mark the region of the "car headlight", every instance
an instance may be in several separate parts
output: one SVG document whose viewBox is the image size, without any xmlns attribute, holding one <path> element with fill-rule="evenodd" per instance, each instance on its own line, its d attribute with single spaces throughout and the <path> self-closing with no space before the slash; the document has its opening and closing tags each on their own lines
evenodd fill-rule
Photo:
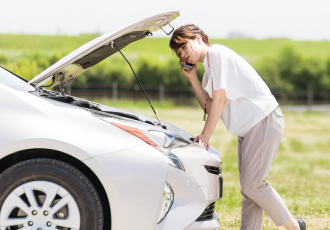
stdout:
<svg viewBox="0 0 330 230">
<path fill-rule="evenodd" d="M 170 148 L 182 146 L 190 144 L 190 142 L 181 138 L 159 131 L 149 131 L 141 130 L 138 128 L 124 124 L 103 119 L 104 120 L 122 129 L 139 138 L 145 142 L 158 150 L 164 154 L 167 158 L 167 160 L 168 164 L 172 166 L 181 170 L 185 171 L 185 170 L 182 164 L 179 159 L 175 154 L 171 153 Z"/>
<path fill-rule="evenodd" d="M 158 219 L 157 224 L 161 223 L 162 221 L 165 217 L 169 211 L 173 203 L 174 199 L 174 195 L 173 191 L 168 183 L 166 181 L 163 194 L 161 207 Z"/>
<path fill-rule="evenodd" d="M 169 151 L 166 155 L 168 164 L 172 166 L 181 170 L 185 171 L 185 169 L 179 159 L 176 155 L 170 152 Z"/>
<path fill-rule="evenodd" d="M 149 131 L 149 133 L 158 144 L 164 148 L 169 148 L 172 144 L 173 146 L 174 140 L 175 142 L 175 138 L 174 136 L 169 134 L 165 134 L 164 132 L 156 131 Z"/>
<path fill-rule="evenodd" d="M 169 148 L 175 148 L 189 145 L 190 143 L 191 145 L 191 141 L 186 140 L 178 136 L 176 136 L 166 133 L 160 131 L 148 130 L 149 133 L 157 143 L 158 144 L 162 147 L 166 149 Z"/>
<path fill-rule="evenodd" d="M 169 150 L 169 148 L 184 146 L 189 144 L 189 142 L 181 138 L 176 137 L 173 135 L 169 134 L 159 131 L 148 131 L 151 136 L 157 143 L 159 145 L 166 150 L 165 157 L 166 155 L 168 164 L 174 167 L 182 170 L 185 171 L 184 167 L 183 166 L 178 157 Z"/>
</svg>

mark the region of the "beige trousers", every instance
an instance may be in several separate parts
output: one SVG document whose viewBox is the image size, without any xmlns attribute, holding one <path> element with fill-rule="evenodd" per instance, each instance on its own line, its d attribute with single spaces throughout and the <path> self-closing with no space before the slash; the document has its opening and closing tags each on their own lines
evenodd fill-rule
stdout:
<svg viewBox="0 0 330 230">
<path fill-rule="evenodd" d="M 240 179 L 242 199 L 241 228 L 243 230 L 258 230 L 262 228 L 262 223 L 263 209 L 277 226 L 283 226 L 288 223 L 292 216 L 282 199 L 275 189 L 270 186 L 266 181 L 272 164 L 273 163 L 283 135 L 284 129 L 284 122 L 282 112 L 278 106 L 274 111 L 269 114 L 268 116 L 258 123 L 243 137 L 238 136 L 238 164 Z"/>
</svg>

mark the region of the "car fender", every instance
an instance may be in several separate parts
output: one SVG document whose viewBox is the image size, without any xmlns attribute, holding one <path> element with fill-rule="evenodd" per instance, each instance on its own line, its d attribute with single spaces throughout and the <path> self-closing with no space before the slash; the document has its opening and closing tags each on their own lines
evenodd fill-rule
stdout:
<svg viewBox="0 0 330 230">
<path fill-rule="evenodd" d="M 116 230 L 133 229 L 137 230 L 156 229 L 161 204 L 168 168 L 167 162 L 164 155 L 149 145 L 145 145 L 139 147 L 133 148 L 104 155 L 85 160 L 84 163 L 93 170 L 94 173 L 99 177 L 102 182 L 108 182 L 103 184 L 109 199 L 111 214 L 112 229 Z"/>
<path fill-rule="evenodd" d="M 38 97 L 34 95 L 9 88 L 0 83 L 0 104 L 1 108 L 0 117 L 0 125 L 1 129 L 0 140 L 0 159 L 9 154 L 14 152 L 32 148 L 46 148 L 61 151 L 74 156 L 78 159 L 82 160 L 97 156 L 135 147 L 146 144 L 142 140 L 94 116 L 84 109 L 64 103 Z"/>
</svg>

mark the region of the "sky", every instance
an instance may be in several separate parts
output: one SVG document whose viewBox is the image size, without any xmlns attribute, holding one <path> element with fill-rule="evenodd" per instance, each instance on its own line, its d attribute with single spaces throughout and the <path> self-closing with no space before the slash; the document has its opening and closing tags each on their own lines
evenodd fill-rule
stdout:
<svg viewBox="0 0 330 230">
<path fill-rule="evenodd" d="M 226 38 L 233 34 L 238 34 L 245 37 L 258 39 L 273 38 L 289 38 L 293 40 L 314 40 L 319 41 L 326 40 L 330 41 L 330 0 L 324 0 L 220 0 L 131 0 L 16 0 L 0 0 L 0 33 L 39 34 L 51 35 L 56 34 L 78 35 L 84 33 L 105 33 L 119 28 L 156 14 L 172 11 L 180 11 L 180 17 L 170 23 L 176 28 L 184 24 L 192 23 L 198 26 L 212 38 Z M 154 32 L 154 36 L 166 36 L 162 31 Z"/>
</svg>

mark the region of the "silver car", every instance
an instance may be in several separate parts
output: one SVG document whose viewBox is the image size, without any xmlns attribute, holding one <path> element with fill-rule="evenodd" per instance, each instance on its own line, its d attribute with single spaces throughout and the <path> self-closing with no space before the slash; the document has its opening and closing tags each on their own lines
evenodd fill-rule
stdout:
<svg viewBox="0 0 330 230">
<path fill-rule="evenodd" d="M 0 230 L 56 230 L 146 230 L 219 229 L 218 215 L 215 211 L 215 203 L 222 195 L 221 157 L 213 147 L 207 150 L 192 141 L 194 137 L 183 130 L 164 121 L 139 114 L 100 104 L 65 94 L 64 86 L 75 79 L 78 75 L 131 43 L 144 38 L 165 26 L 179 16 L 179 12 L 169 12 L 150 17 L 123 28 L 110 32 L 91 41 L 69 54 L 28 82 L 23 78 L 1 67 L 0 76 Z M 44 84 L 52 79 L 52 87 L 60 84 L 60 93 L 44 89 Z"/>
</svg>

